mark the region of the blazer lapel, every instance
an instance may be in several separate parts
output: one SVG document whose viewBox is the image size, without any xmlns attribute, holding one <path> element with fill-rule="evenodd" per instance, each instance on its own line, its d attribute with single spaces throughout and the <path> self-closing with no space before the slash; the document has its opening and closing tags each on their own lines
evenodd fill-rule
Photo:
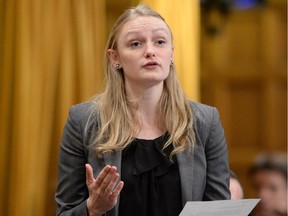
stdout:
<svg viewBox="0 0 288 216">
<path fill-rule="evenodd" d="M 183 208 L 187 201 L 191 201 L 192 200 L 193 184 L 193 178 L 194 158 L 194 153 L 190 154 L 189 154 L 185 151 L 183 151 L 177 154 L 177 159 L 179 166 L 179 170 L 181 182 L 182 202 Z"/>
<path fill-rule="evenodd" d="M 103 157 L 106 165 L 116 166 L 117 168 L 117 170 L 121 178 L 121 165 L 122 151 L 118 151 L 115 153 L 104 153 Z M 115 207 L 109 211 L 104 215 L 109 216 L 116 216 L 118 215 L 119 205 L 120 202 L 119 201 L 120 196 L 119 196 Z"/>
<path fill-rule="evenodd" d="M 121 164 L 122 152 L 120 151 L 118 151 L 114 153 L 104 153 L 103 156 L 104 160 L 106 165 L 116 166 L 119 173 L 120 175 L 121 169 Z"/>
</svg>

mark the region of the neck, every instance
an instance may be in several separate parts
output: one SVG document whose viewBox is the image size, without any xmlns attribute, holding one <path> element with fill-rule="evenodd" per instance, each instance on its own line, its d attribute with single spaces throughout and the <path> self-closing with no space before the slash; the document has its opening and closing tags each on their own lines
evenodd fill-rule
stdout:
<svg viewBox="0 0 288 216">
<path fill-rule="evenodd" d="M 133 100 L 135 99 L 137 102 L 136 116 L 140 117 L 141 124 L 139 127 L 139 132 L 136 136 L 138 138 L 153 139 L 165 133 L 165 128 L 163 123 L 159 122 L 160 113 L 159 106 L 159 101 L 162 94 L 163 88 L 162 82 L 161 85 L 153 86 L 150 88 L 143 89 L 137 88 L 126 88 L 127 96 Z"/>
<path fill-rule="evenodd" d="M 157 85 L 145 88 L 140 86 L 135 86 L 127 85 L 127 82 L 126 85 L 126 91 L 128 98 L 129 98 L 133 101 L 137 101 L 137 111 L 143 113 L 143 114 L 148 113 L 152 114 L 151 115 L 155 114 L 159 114 L 159 106 L 158 108 L 160 98 L 162 94 L 163 88 L 163 82 L 162 82 Z"/>
</svg>

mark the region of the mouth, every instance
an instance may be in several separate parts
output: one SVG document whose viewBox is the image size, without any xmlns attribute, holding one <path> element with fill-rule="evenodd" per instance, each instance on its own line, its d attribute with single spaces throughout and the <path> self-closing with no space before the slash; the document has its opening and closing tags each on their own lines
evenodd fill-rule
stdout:
<svg viewBox="0 0 288 216">
<path fill-rule="evenodd" d="M 144 67 L 154 67 L 160 65 L 158 63 L 153 61 L 154 62 L 149 62 L 145 64 L 144 63 Z"/>
</svg>

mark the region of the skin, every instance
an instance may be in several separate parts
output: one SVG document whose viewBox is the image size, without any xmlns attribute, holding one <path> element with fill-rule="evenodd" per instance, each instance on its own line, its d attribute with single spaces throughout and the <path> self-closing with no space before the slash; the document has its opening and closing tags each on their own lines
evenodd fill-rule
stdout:
<svg viewBox="0 0 288 216">
<path fill-rule="evenodd" d="M 159 114 L 158 104 L 163 88 L 163 83 L 169 74 L 171 63 L 173 59 L 173 52 L 174 52 L 171 34 L 167 25 L 160 19 L 153 17 L 145 16 L 143 17 L 137 17 L 125 24 L 119 34 L 117 41 L 117 50 L 109 49 L 108 54 L 110 60 L 113 65 L 119 64 L 123 69 L 125 80 L 125 89 L 128 97 L 136 99 L 138 102 L 137 115 L 141 117 L 141 127 L 136 137 L 138 138 L 153 139 L 161 135 L 165 132 L 165 128 L 162 128 L 157 122 Z M 91 166 L 87 163 L 86 168 L 86 175 L 87 179 L 86 183 L 89 191 L 89 197 L 87 201 L 87 211 L 90 216 L 96 216 L 101 215 L 110 210 L 116 205 L 118 197 L 124 185 L 123 181 L 119 181 L 119 174 L 116 167 L 107 165 L 95 179 L 93 175 L 93 171 Z"/>
<path fill-rule="evenodd" d="M 282 216 L 287 215 L 287 184 L 286 180 L 283 175 L 276 171 L 263 170 L 257 172 L 253 175 L 252 180 L 255 190 L 255 195 L 261 199 L 260 203 L 256 207 L 256 215 L 263 216 Z"/>
<path fill-rule="evenodd" d="M 151 88 L 159 88 L 158 92 L 162 92 L 163 82 L 167 77 L 169 73 L 171 60 L 173 59 L 173 46 L 170 32 L 166 24 L 160 19 L 153 17 L 138 17 L 125 24 L 120 33 L 117 45 L 119 50 L 109 50 L 108 53 L 113 64 L 120 64 L 124 71 L 126 92 L 129 95 L 141 96 L 145 92 Z"/>
<path fill-rule="evenodd" d="M 234 179 L 235 178 L 230 178 L 230 188 L 231 196 L 231 200 L 234 200 L 243 199 L 243 190 L 238 180 Z"/>
<path fill-rule="evenodd" d="M 116 204 L 118 196 L 124 185 L 125 184 L 121 181 L 117 184 L 119 178 L 119 174 L 115 166 L 108 166 L 110 165 L 105 166 L 96 179 L 93 176 L 93 171 L 92 167 L 88 164 L 86 164 L 86 182 L 88 189 L 89 193 L 89 197 L 87 201 L 87 208 L 89 216 L 100 216 L 107 211 L 113 208 Z"/>
<path fill-rule="evenodd" d="M 127 96 L 138 101 L 137 115 L 141 117 L 141 127 L 136 138 L 153 139 L 161 135 L 165 132 L 165 128 L 161 128 L 157 122 L 159 114 L 158 103 L 163 90 L 163 83 L 169 74 L 171 62 L 173 61 L 174 50 L 172 41 L 172 37 L 168 27 L 163 20 L 153 17 L 145 16 L 143 17 L 138 17 L 126 23 L 120 32 L 117 42 L 117 50 L 108 49 L 108 54 L 113 65 L 120 64 L 123 69 L 125 78 L 125 88 Z"/>
</svg>

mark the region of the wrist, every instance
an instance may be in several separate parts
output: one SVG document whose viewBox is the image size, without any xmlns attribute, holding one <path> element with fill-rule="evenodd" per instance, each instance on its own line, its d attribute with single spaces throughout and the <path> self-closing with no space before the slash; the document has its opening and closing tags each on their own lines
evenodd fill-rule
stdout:
<svg viewBox="0 0 288 216">
<path fill-rule="evenodd" d="M 92 208 L 92 206 L 89 201 L 89 198 L 86 203 L 86 207 L 87 213 L 88 216 L 101 216 L 104 215 L 97 210 Z"/>
</svg>

